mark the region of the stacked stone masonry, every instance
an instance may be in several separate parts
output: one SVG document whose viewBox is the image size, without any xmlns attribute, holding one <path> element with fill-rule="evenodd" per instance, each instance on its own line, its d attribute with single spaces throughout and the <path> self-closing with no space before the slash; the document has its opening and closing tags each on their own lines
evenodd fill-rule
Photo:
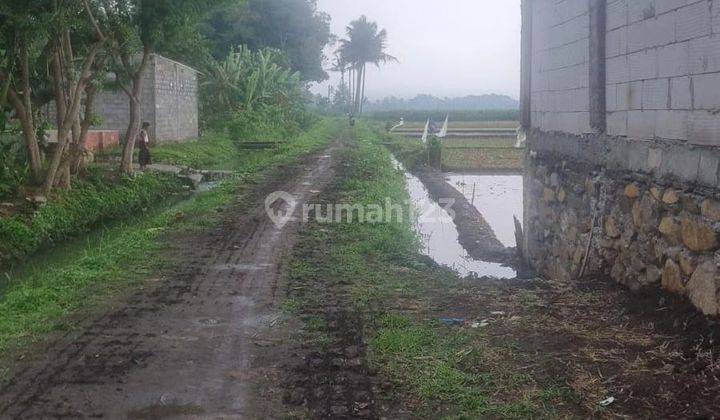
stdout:
<svg viewBox="0 0 720 420">
<path fill-rule="evenodd" d="M 544 275 L 567 280 L 578 277 L 590 243 L 587 273 L 609 276 L 630 288 L 657 287 L 687 296 L 700 310 L 709 315 L 719 315 L 720 267 L 720 193 L 720 0 L 522 0 L 531 4 L 532 36 L 530 56 L 530 117 L 526 179 L 525 222 L 530 259 Z M 603 8 L 604 42 L 598 43 L 592 32 L 593 6 Z M 589 87 L 599 71 L 602 75 L 604 107 L 593 107 L 591 97 L 597 93 Z M 590 62 L 593 46 L 602 45 L 602 63 Z M 603 127 L 589 126 L 595 111 L 605 116 Z"/>
</svg>

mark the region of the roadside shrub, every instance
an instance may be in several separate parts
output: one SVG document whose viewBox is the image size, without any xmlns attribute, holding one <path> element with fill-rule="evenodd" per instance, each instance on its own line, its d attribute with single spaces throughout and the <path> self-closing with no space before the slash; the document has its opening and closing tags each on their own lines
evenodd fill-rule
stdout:
<svg viewBox="0 0 720 420">
<path fill-rule="evenodd" d="M 148 174 L 132 178 L 123 178 L 110 185 L 86 182 L 79 184 L 56 200 L 42 207 L 30 218 L 23 216 L 16 216 L 0 220 L 0 263 L 6 263 L 23 258 L 35 252 L 41 247 L 87 232 L 100 222 L 125 218 L 142 211 L 181 189 L 180 183 L 175 177 Z"/>
<path fill-rule="evenodd" d="M 29 174 L 25 148 L 22 140 L 16 130 L 3 131 L 3 127 L 0 127 L 0 199 L 6 198 L 16 194 L 20 186 L 26 182 Z"/>
</svg>

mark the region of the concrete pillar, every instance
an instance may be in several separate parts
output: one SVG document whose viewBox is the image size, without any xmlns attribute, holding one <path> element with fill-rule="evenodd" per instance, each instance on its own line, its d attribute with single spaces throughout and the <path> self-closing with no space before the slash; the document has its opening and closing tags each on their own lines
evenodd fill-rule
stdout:
<svg viewBox="0 0 720 420">
<path fill-rule="evenodd" d="M 590 47 L 589 84 L 589 95 L 590 125 L 593 131 L 597 133 L 605 133 L 607 128 L 606 121 L 606 68 L 605 64 L 606 60 L 606 30 L 607 0 L 590 0 L 590 26 L 589 43 Z"/>
<path fill-rule="evenodd" d="M 533 8 L 532 6 L 533 0 L 522 0 L 521 7 L 522 19 L 521 42 L 521 83 L 520 106 L 521 113 L 520 118 L 521 127 L 527 130 L 531 128 L 531 94 L 532 72 L 532 34 Z"/>
</svg>

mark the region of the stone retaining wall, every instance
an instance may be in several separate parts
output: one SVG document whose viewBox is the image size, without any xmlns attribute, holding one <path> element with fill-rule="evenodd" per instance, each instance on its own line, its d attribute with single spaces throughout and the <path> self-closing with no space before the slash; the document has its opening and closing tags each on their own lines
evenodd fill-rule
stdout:
<svg viewBox="0 0 720 420">
<path fill-rule="evenodd" d="M 529 135 L 529 152 L 526 158 L 525 205 L 526 248 L 534 266 L 546 276 L 568 281 L 578 277 L 590 243 L 586 274 L 608 276 L 631 289 L 646 287 L 661 287 L 670 292 L 686 295 L 699 310 L 709 315 L 718 315 L 718 277 L 720 217 L 720 198 L 714 186 L 683 178 L 685 172 L 634 169 L 624 139 L 601 135 L 581 136 L 535 131 Z M 658 168 L 663 167 L 663 161 L 677 162 L 680 158 L 666 151 L 665 159 L 659 162 Z M 635 164 L 657 158 L 641 152 Z M 712 157 L 716 150 L 706 150 L 705 154 Z M 585 142 L 596 147 L 584 147 Z"/>
</svg>

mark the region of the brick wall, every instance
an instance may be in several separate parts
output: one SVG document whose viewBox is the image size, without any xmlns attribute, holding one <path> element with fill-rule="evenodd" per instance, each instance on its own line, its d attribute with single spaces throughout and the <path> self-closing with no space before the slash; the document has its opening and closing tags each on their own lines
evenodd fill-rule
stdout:
<svg viewBox="0 0 720 420">
<path fill-rule="evenodd" d="M 590 131 L 589 106 L 589 14 L 588 0 L 534 0 L 533 5 L 532 46 L 531 117 L 533 127 L 551 131 L 564 131 L 574 133 L 582 133 Z"/>
<path fill-rule="evenodd" d="M 198 121 L 197 72 L 191 68 L 158 55 L 153 55 L 144 76 L 142 98 L 141 121 L 151 123 L 150 136 L 152 142 L 175 141 L 198 138 L 199 134 Z M 94 128 L 120 131 L 123 136 L 129 123 L 129 107 L 127 95 L 121 91 L 106 91 L 99 94 L 96 100 L 95 111 L 103 123 Z"/>
<path fill-rule="evenodd" d="M 156 137 L 160 141 L 189 139 L 198 137 L 198 91 L 197 72 L 188 67 L 156 55 L 155 66 L 155 80 L 154 89 Z"/>
<path fill-rule="evenodd" d="M 684 141 L 700 145 L 720 145 L 720 118 L 715 112 L 720 106 L 720 12 L 720 0 L 608 0 L 606 43 L 608 134 L 626 136 L 635 139 L 648 140 L 657 138 Z"/>
<path fill-rule="evenodd" d="M 525 178 L 525 245 L 531 264 L 551 278 L 570 280 L 586 274 L 610 277 L 630 288 L 657 287 L 687 296 L 703 313 L 720 316 L 720 0 L 523 0 L 523 28 L 532 28 L 531 42 L 524 44 L 523 57 L 532 79 L 524 85 L 523 96 L 530 92 L 531 125 L 529 130 Z"/>
<path fill-rule="evenodd" d="M 606 11 L 605 59 L 607 134 L 642 140 L 662 139 L 682 141 L 697 145 L 720 145 L 720 10 L 720 0 L 607 0 Z M 532 0 L 532 93 L 531 97 L 532 127 L 550 131 L 561 131 L 578 134 L 590 132 L 588 112 L 589 100 L 589 35 L 590 31 L 589 0 Z"/>
</svg>

